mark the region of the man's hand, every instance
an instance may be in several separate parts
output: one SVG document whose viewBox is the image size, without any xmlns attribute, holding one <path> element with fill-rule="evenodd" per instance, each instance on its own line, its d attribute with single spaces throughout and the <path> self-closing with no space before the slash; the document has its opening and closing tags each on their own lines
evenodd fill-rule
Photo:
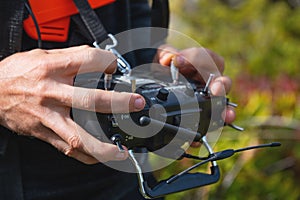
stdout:
<svg viewBox="0 0 300 200">
<path fill-rule="evenodd" d="M 139 94 L 110 92 L 96 89 L 77 88 L 73 86 L 74 78 L 77 74 L 91 72 L 97 72 L 114 73 L 116 66 L 115 56 L 110 52 L 86 46 L 77 47 L 55 50 L 42 50 L 38 49 L 26 52 L 14 54 L 0 62 L 0 124 L 20 134 L 38 138 L 51 144 L 63 153 L 76 159 L 82 162 L 90 164 L 112 160 L 123 160 L 128 156 L 127 153 L 120 153 L 115 145 L 101 142 L 93 137 L 72 120 L 70 116 L 70 111 L 71 107 L 87 110 L 94 110 L 101 112 L 108 113 L 112 111 L 111 105 L 120 105 L 113 108 L 114 111 L 121 112 L 132 112 L 142 110 L 146 102 Z"/>
<path fill-rule="evenodd" d="M 208 49 L 204 48 L 190 48 L 180 51 L 168 45 L 164 45 L 159 48 L 157 55 L 157 60 L 161 65 L 166 66 L 170 66 L 172 59 L 174 63 L 179 70 L 179 72 L 187 78 L 204 83 L 208 80 L 210 74 L 214 74 L 215 76 L 210 86 L 210 89 L 213 95 L 225 96 L 230 90 L 231 86 L 231 79 L 228 77 L 222 75 L 224 68 L 224 59 L 212 51 Z M 226 112 L 223 113 L 225 122 L 231 124 L 235 119 L 235 111 L 231 106 L 227 106 Z"/>
</svg>

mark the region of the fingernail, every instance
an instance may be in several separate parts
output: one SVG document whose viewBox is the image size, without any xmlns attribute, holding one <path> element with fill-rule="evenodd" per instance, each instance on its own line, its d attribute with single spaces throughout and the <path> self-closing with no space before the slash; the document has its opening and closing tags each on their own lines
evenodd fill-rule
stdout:
<svg viewBox="0 0 300 200">
<path fill-rule="evenodd" d="M 137 98 L 134 103 L 135 110 L 136 109 L 138 109 L 139 110 L 144 108 L 145 104 L 144 100 L 141 98 Z"/>
<path fill-rule="evenodd" d="M 179 55 L 175 57 L 174 62 L 174 63 L 177 67 L 182 66 L 184 65 L 185 61 L 185 59 L 181 56 Z"/>
</svg>

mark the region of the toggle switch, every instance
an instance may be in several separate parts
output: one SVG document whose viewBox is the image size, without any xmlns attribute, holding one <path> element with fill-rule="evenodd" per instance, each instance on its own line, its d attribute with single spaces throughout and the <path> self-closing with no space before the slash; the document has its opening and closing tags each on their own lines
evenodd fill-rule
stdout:
<svg viewBox="0 0 300 200">
<path fill-rule="evenodd" d="M 173 82 L 174 85 L 178 85 L 179 79 L 179 72 L 178 68 L 174 65 L 174 63 L 172 59 L 170 67 L 171 73 L 172 78 Z"/>
<path fill-rule="evenodd" d="M 123 147 L 121 142 L 122 138 L 122 136 L 118 134 L 116 134 L 111 137 L 111 141 L 118 147 L 119 152 L 125 152 L 124 148 Z"/>
<path fill-rule="evenodd" d="M 158 100 L 165 101 L 167 100 L 169 93 L 169 91 L 167 89 L 163 88 L 161 88 L 161 90 L 160 88 L 156 97 Z"/>
</svg>

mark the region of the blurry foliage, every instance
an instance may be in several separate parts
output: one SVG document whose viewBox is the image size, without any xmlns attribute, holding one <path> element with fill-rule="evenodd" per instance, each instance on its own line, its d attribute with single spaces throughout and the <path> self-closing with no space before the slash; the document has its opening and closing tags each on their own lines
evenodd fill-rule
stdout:
<svg viewBox="0 0 300 200">
<path fill-rule="evenodd" d="M 238 199 L 300 199 L 300 147 L 299 143 L 300 135 L 300 99 L 299 95 L 300 89 L 300 9 L 298 0 L 170 0 L 172 13 L 171 28 L 182 32 L 199 42 L 202 46 L 210 48 L 225 58 L 226 64 L 225 74 L 230 76 L 234 82 L 230 97 L 233 101 L 238 103 L 236 123 L 247 129 L 242 133 L 237 133 L 231 129 L 225 128 L 215 146 L 214 150 L 221 150 L 227 148 L 237 148 L 245 146 L 273 141 L 278 141 L 283 144 L 281 148 L 254 151 L 242 153 L 219 163 L 221 167 L 222 177 L 219 183 L 212 185 L 168 196 L 166 200 L 223 199 L 233 200 Z M 157 174 L 162 177 L 167 177 L 191 165 L 194 161 L 184 160 L 180 162 Z M 180 40 L 175 43 L 180 44 Z"/>
<path fill-rule="evenodd" d="M 275 76 L 280 73 L 285 73 L 294 77 L 297 76 L 300 61 L 300 57 L 295 55 L 300 55 L 300 22 L 300 9 L 291 9 L 287 3 L 283 1 L 279 1 L 275 3 L 267 0 L 251 0 L 239 1 L 239 4 L 234 7 L 230 7 L 218 0 L 177 1 L 171 3 L 172 9 L 175 13 L 176 18 L 172 18 L 175 30 L 181 30 L 204 46 L 214 50 L 226 58 L 227 70 L 230 70 L 230 74 L 246 70 L 253 75 L 262 75 Z"/>
</svg>

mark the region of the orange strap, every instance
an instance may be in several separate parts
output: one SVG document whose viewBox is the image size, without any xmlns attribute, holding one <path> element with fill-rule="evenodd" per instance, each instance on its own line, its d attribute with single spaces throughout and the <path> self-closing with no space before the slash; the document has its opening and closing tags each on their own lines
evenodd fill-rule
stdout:
<svg viewBox="0 0 300 200">
<path fill-rule="evenodd" d="M 35 0 L 29 0 L 30 5 L 33 12 L 37 20 L 40 29 L 41 35 L 41 40 L 46 41 L 65 42 L 68 38 L 69 27 L 70 23 L 70 16 L 79 13 L 75 5 L 72 0 L 51 0 L 47 1 Z M 34 39 L 38 39 L 37 31 L 31 16 L 24 20 L 23 25 L 24 25 L 24 29 L 29 36 Z M 93 9 L 106 5 L 115 1 L 116 0 L 88 0 L 90 4 Z"/>
</svg>

